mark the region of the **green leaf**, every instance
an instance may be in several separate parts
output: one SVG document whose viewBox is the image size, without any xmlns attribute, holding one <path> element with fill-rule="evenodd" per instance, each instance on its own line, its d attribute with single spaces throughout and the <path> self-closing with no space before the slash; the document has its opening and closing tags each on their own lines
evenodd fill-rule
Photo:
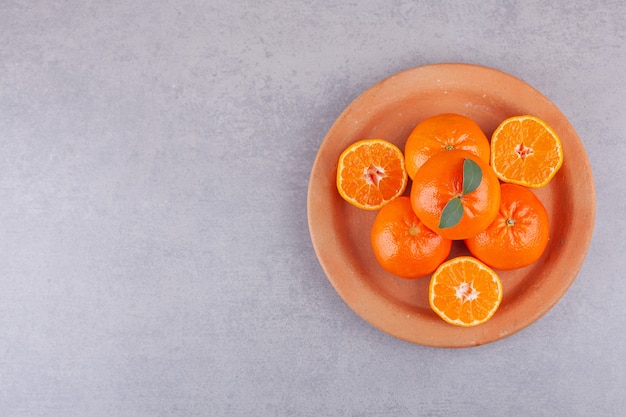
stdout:
<svg viewBox="0 0 626 417">
<path fill-rule="evenodd" d="M 482 171 L 480 167 L 475 162 L 468 158 L 465 158 L 463 166 L 463 177 L 462 194 L 466 195 L 477 189 L 482 179 Z"/>
<path fill-rule="evenodd" d="M 463 215 L 464 210 L 461 201 L 459 197 L 453 197 L 446 205 L 443 210 L 440 219 L 439 228 L 447 228 L 452 227 L 457 225 L 461 219 Z"/>
</svg>

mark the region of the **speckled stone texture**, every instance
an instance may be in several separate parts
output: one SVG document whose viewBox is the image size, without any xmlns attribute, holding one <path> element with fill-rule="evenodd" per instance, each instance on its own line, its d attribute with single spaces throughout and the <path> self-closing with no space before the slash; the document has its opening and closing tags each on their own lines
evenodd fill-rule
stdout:
<svg viewBox="0 0 626 417">
<path fill-rule="evenodd" d="M 624 274 L 626 187 L 626 116 L 623 103 L 626 96 L 626 4 L 622 1 L 412 1 L 308 2 L 213 0 L 63 1 L 19 0 L 0 2 L 0 408 L 2 416 L 551 416 L 623 416 L 626 408 L 626 280 Z M 427 348 L 403 342 L 372 328 L 347 307 L 328 282 L 314 253 L 308 231 L 306 203 L 309 174 L 320 143 L 336 117 L 364 89 L 399 70 L 440 62 L 465 62 L 493 67 L 525 80 L 551 99 L 571 121 L 585 146 L 594 171 L 598 203 L 594 239 L 581 272 L 565 297 L 544 318 L 512 337 L 477 348 L 454 350 Z"/>
</svg>

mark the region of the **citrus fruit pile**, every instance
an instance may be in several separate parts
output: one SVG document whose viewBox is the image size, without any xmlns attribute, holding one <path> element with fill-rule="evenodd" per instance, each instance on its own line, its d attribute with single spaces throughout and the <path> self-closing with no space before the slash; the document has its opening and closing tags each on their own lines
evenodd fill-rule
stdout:
<svg viewBox="0 0 626 417">
<path fill-rule="evenodd" d="M 337 189 L 344 200 L 361 209 L 377 211 L 370 233 L 374 255 L 383 269 L 401 278 L 414 279 L 430 275 L 428 299 L 432 310 L 448 323 L 460 326 L 474 326 L 490 320 L 502 301 L 502 283 L 496 270 L 509 270 L 527 266 L 537 261 L 546 249 L 550 234 L 548 214 L 543 204 L 531 189 L 543 187 L 550 182 L 563 163 L 563 151 L 561 142 L 554 130 L 539 118 L 530 115 L 514 116 L 502 121 L 489 139 L 474 120 L 462 115 L 449 113 L 430 117 L 417 124 L 406 140 L 403 150 L 385 139 L 364 139 L 352 144 L 340 155 L 337 167 Z M 463 241 L 472 256 L 449 257 L 453 241 Z"/>
</svg>

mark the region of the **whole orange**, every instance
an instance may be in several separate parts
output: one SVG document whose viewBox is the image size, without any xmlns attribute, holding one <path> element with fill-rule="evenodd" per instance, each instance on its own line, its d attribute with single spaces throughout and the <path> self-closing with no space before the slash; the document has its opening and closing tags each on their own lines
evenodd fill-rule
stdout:
<svg viewBox="0 0 626 417">
<path fill-rule="evenodd" d="M 410 194 L 413 210 L 421 221 L 429 228 L 438 234 L 448 239 L 459 240 L 470 238 L 485 230 L 493 221 L 497 215 L 500 204 L 500 187 L 498 179 L 493 171 L 486 162 L 477 156 L 469 152 L 461 150 L 452 150 L 437 153 L 425 162 L 415 174 Z M 464 193 L 464 168 L 467 160 L 471 160 L 480 170 L 481 176 L 477 187 L 469 193 Z M 458 199 L 457 204 L 460 211 L 460 218 L 457 224 L 442 226 L 442 215 L 447 205 L 454 199 Z"/>
<path fill-rule="evenodd" d="M 418 169 L 433 155 L 444 150 L 460 149 L 473 153 L 488 163 L 490 159 L 490 143 L 478 124 L 468 117 L 459 114 L 447 113 L 433 116 L 423 120 L 413 129 L 406 142 L 404 152 L 406 167 L 409 177 L 413 178 Z"/>
<path fill-rule="evenodd" d="M 451 240 L 442 237 L 426 227 L 417 217 L 413 211 L 409 197 L 403 196 L 388 203 L 380 210 L 375 219 L 371 232 L 371 243 L 377 260 L 384 269 L 393 274 L 403 278 L 417 278 L 432 273 L 449 255 L 451 248 Z"/>
<path fill-rule="evenodd" d="M 474 256 L 495 269 L 508 270 L 528 266 L 540 258 L 548 244 L 550 231 L 548 214 L 543 204 L 532 191 L 522 186 L 513 184 L 501 184 L 501 200 L 499 212 L 493 223 L 484 231 L 472 238 L 465 241 L 467 247 Z"/>
</svg>

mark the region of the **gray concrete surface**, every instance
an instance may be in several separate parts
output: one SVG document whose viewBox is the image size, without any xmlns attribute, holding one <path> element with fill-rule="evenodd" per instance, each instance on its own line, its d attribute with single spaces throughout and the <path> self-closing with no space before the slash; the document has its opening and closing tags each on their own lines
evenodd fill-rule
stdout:
<svg viewBox="0 0 626 417">
<path fill-rule="evenodd" d="M 0 2 L 0 414 L 6 416 L 623 416 L 626 409 L 626 308 L 625 297 L 626 123 L 626 4 L 621 1 L 412 1 L 308 2 L 213 0 L 63 1 L 19 0 Z M 325 133 L 342 110 L 367 87 L 400 70 L 438 62 L 465 62 L 493 67 L 519 77 L 543 92 L 567 115 L 585 145 L 594 171 L 598 204 L 594 239 L 579 277 L 558 305 L 532 326 L 504 340 L 476 348 L 457 350 L 427 348 L 397 340 L 371 327 L 350 310 L 330 286 L 312 249 L 306 217 L 306 194 L 311 166 Z"/>
</svg>

